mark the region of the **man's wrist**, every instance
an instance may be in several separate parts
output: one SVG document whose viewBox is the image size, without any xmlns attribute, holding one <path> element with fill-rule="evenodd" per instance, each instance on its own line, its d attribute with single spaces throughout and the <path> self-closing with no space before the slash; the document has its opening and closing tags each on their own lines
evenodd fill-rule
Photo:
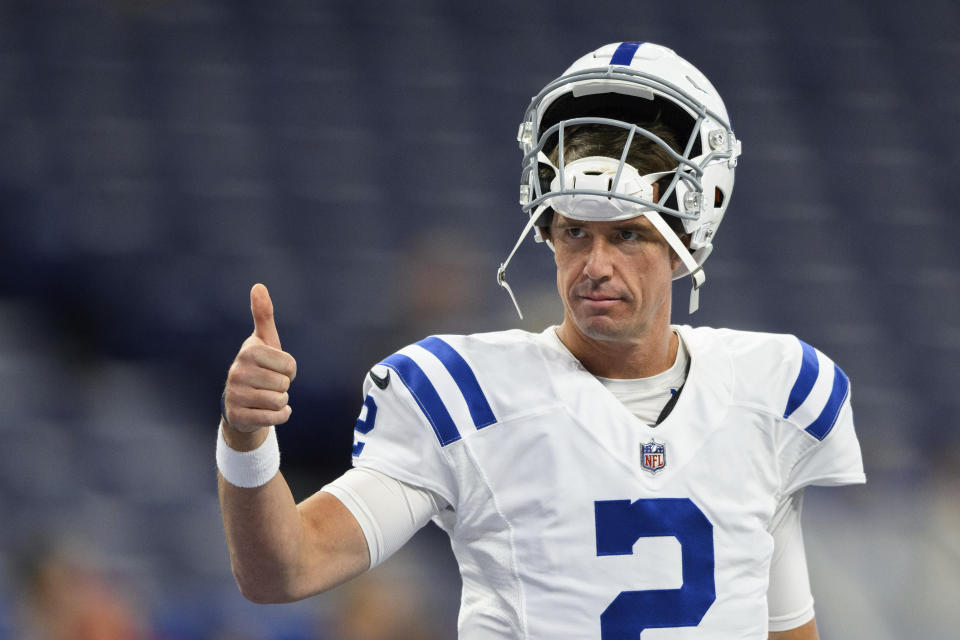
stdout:
<svg viewBox="0 0 960 640">
<path fill-rule="evenodd" d="M 251 432 L 247 432 L 241 431 L 229 425 L 224 417 L 221 416 L 220 427 L 224 439 L 227 445 L 232 449 L 239 452 L 243 452 L 252 451 L 260 447 L 267 438 L 269 433 L 269 427 L 263 427 Z"/>
<path fill-rule="evenodd" d="M 260 429 L 252 434 L 246 434 L 226 425 L 222 419 L 217 437 L 216 458 L 217 468 L 228 483 L 241 488 L 255 488 L 265 485 L 278 473 L 280 465 L 280 453 L 274 427 Z M 259 437 L 259 432 L 266 432 L 266 436 L 256 449 L 240 451 L 230 446 L 223 435 L 230 431 L 247 436 Z"/>
</svg>

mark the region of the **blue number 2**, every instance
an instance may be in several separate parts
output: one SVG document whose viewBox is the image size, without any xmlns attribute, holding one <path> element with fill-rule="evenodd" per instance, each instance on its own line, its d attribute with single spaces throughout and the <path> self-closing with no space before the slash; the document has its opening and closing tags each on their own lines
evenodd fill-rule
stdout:
<svg viewBox="0 0 960 640">
<path fill-rule="evenodd" d="M 355 426 L 355 430 L 363 435 L 367 434 L 374 428 L 377 414 L 377 407 L 376 403 L 371 395 L 367 395 L 364 401 L 361 411 L 361 417 L 358 417 Z M 353 456 L 359 456 L 364 446 L 365 442 L 359 441 L 353 445 Z M 364 408 L 366 412 L 364 416 Z"/>
<path fill-rule="evenodd" d="M 682 587 L 677 589 L 621 591 L 601 615 L 601 636 L 603 640 L 638 640 L 642 631 L 649 628 L 697 626 L 715 599 L 713 526 L 703 513 L 690 499 L 658 498 L 654 499 L 595 501 L 597 555 L 633 555 L 633 544 L 642 537 L 675 537 L 681 545 L 682 571 Z"/>
</svg>

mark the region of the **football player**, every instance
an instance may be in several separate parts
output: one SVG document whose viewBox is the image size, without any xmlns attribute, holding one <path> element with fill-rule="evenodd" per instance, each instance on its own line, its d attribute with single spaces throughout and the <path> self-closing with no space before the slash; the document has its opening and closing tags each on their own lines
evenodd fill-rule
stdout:
<svg viewBox="0 0 960 640">
<path fill-rule="evenodd" d="M 703 266 L 730 200 L 740 148 L 719 95 L 705 76 L 669 49 L 648 43 L 626 42 L 607 45 L 583 57 L 533 98 L 520 126 L 522 209 L 530 216 L 517 244 L 531 231 L 554 251 L 564 316 L 561 324 L 536 334 L 518 330 L 463 336 L 432 336 L 397 351 L 372 368 L 364 382 L 365 399 L 355 426 L 354 468 L 297 506 L 280 473 L 274 426 L 290 418 L 287 392 L 297 365 L 281 348 L 268 292 L 259 284 L 250 292 L 255 331 L 240 350 L 227 378 L 217 454 L 220 494 L 234 573 L 244 595 L 257 602 L 292 601 L 320 592 L 381 563 L 431 519 L 449 534 L 463 581 L 458 633 L 464 639 L 817 639 L 817 634 L 800 524 L 803 487 L 865 482 L 852 415 L 849 378 L 827 356 L 793 336 L 671 325 L 671 279 L 690 276 L 692 312 L 705 279 Z M 509 256 L 497 279 L 509 291 L 505 276 Z"/>
</svg>

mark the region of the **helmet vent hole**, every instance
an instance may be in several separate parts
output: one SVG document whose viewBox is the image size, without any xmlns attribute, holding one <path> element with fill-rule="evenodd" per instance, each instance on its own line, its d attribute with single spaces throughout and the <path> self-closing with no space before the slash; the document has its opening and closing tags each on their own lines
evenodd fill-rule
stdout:
<svg viewBox="0 0 960 640">
<path fill-rule="evenodd" d="M 719 187 L 715 187 L 715 192 L 714 207 L 718 208 L 722 206 L 724 202 L 724 194 Z"/>
</svg>

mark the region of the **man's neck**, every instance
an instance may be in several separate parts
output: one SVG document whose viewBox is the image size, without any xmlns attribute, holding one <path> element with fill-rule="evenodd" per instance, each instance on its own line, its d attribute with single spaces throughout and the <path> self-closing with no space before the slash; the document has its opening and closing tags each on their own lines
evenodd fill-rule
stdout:
<svg viewBox="0 0 960 640">
<path fill-rule="evenodd" d="M 565 319 L 557 331 L 559 339 L 590 373 L 601 377 L 619 379 L 645 378 L 656 375 L 670 368 L 676 359 L 678 344 L 678 337 L 666 323 L 656 329 L 639 336 L 621 339 L 599 340 L 584 335 L 569 319 Z"/>
</svg>

